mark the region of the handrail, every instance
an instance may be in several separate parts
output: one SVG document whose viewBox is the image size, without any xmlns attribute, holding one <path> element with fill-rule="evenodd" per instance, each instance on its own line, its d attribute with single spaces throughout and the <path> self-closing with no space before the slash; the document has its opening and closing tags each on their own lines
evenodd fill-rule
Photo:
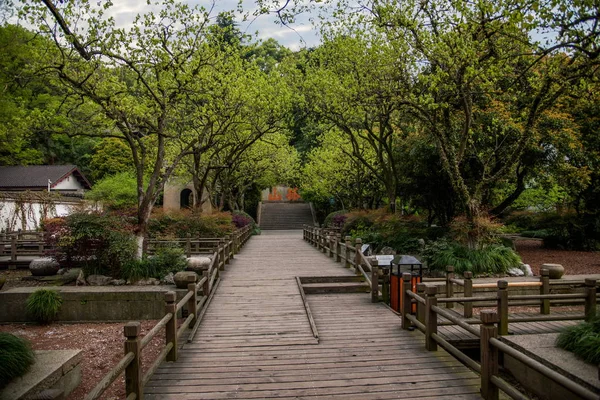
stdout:
<svg viewBox="0 0 600 400">
<path fill-rule="evenodd" d="M 176 361 L 178 357 L 178 337 L 191 326 L 193 326 L 192 335 L 196 332 L 200 322 L 215 292 L 219 282 L 219 268 L 225 266 L 248 240 L 251 234 L 251 227 L 248 225 L 237 230 L 225 240 L 220 239 L 209 268 L 198 282 L 189 282 L 188 291 L 179 302 L 175 304 L 176 294 L 172 292 L 165 292 L 165 315 L 144 337 L 140 338 L 140 322 L 129 322 L 125 327 L 126 343 L 125 341 L 126 354 L 102 379 L 84 399 L 89 400 L 94 400 L 100 397 L 104 392 L 117 378 L 124 370 L 126 375 L 126 392 L 128 400 L 143 400 L 143 387 L 164 360 L 171 361 Z M 165 329 L 166 345 L 144 375 L 141 372 L 141 352 L 162 329 Z M 187 304 L 190 312 L 186 319 L 178 328 L 176 314 Z M 197 293 L 202 288 L 203 296 L 199 297 Z M 216 285 L 212 285 L 216 278 Z"/>
<path fill-rule="evenodd" d="M 538 320 L 579 319 L 579 317 L 567 316 L 537 316 L 525 318 L 508 318 L 506 314 L 502 316 L 508 310 L 508 300 L 535 298 L 542 301 L 552 299 L 574 299 L 586 298 L 586 312 L 582 318 L 590 319 L 595 314 L 596 296 L 596 282 L 588 278 L 585 282 L 587 291 L 583 294 L 553 294 L 508 296 L 506 281 L 498 281 L 497 307 L 500 312 L 500 320 L 496 311 L 482 311 L 479 330 L 473 326 L 454 312 L 438 306 L 437 287 L 421 284 L 417 286 L 419 293 L 415 293 L 408 289 L 404 291 L 404 306 L 402 318 L 402 329 L 409 329 L 411 324 L 425 333 L 425 347 L 429 350 L 436 350 L 438 344 L 475 371 L 481 374 L 481 394 L 485 400 L 498 400 L 498 388 L 515 399 L 527 398 L 510 384 L 498 376 L 498 350 L 518 360 L 539 373 L 551 379 L 582 398 L 587 399 L 597 399 L 597 395 L 586 388 L 547 367 L 525 354 L 500 341 L 497 337 L 509 322 Z M 438 334 L 438 316 L 443 317 L 480 339 L 481 364 L 472 360 Z M 417 316 L 410 315 L 410 304 L 413 299 L 417 302 Z M 410 282 L 411 276 L 405 272 L 402 277 L 405 283 Z M 470 297 L 467 301 L 479 301 L 480 297 Z M 419 295 L 424 290 L 425 298 Z M 455 298 L 444 301 L 459 299 Z"/>
</svg>

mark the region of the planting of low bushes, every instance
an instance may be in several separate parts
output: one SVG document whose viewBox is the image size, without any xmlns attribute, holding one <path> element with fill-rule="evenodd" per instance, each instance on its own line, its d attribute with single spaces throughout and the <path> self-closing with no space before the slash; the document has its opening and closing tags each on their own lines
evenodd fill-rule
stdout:
<svg viewBox="0 0 600 400">
<path fill-rule="evenodd" d="M 15 378 L 22 376 L 28 371 L 30 367 L 35 361 L 34 354 L 28 341 L 12 334 L 4 332 L 0 332 L 0 388 L 4 387 Z"/>
<path fill-rule="evenodd" d="M 520 266 L 521 260 L 516 252 L 510 248 L 500 245 L 490 244 L 476 249 L 472 249 L 458 243 L 442 239 L 426 245 L 422 254 L 430 270 L 444 271 L 448 265 L 454 266 L 456 273 L 461 274 L 466 271 L 472 271 L 475 275 L 488 274 L 501 274 L 506 273 L 508 269 Z"/>
<path fill-rule="evenodd" d="M 61 295 L 56 290 L 44 289 L 38 289 L 28 296 L 26 303 L 26 313 L 40 323 L 45 324 L 49 323 L 55 320 L 60 310 L 63 301 Z"/>
<path fill-rule="evenodd" d="M 324 227 L 329 228 L 342 228 L 346 222 L 348 211 L 344 210 L 338 210 L 340 211 L 335 211 L 327 215 L 324 221 Z"/>
<path fill-rule="evenodd" d="M 192 210 L 182 210 L 166 212 L 160 210 L 154 212 L 149 222 L 149 231 L 148 233 L 151 238 L 182 238 L 190 235 L 193 237 L 222 237 L 233 232 L 235 227 L 230 213 L 223 213 L 201 214 Z"/>
<path fill-rule="evenodd" d="M 145 257 L 140 260 L 132 260 L 124 265 L 121 272 L 121 278 L 134 282 L 140 279 L 150 278 L 163 279 L 168 273 L 175 273 L 184 270 L 187 266 L 187 260 L 183 249 L 176 246 L 164 246 L 157 249 L 154 255 Z"/>
<path fill-rule="evenodd" d="M 597 317 L 589 322 L 584 322 L 577 325 L 566 328 L 559 336 L 556 341 L 557 346 L 573 353 L 580 358 L 589 363 L 595 366 L 600 364 L 600 317 Z"/>
</svg>

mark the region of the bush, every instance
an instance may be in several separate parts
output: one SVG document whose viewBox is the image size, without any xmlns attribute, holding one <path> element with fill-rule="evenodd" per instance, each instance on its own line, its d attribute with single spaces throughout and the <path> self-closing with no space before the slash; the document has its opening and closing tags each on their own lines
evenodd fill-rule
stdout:
<svg viewBox="0 0 600 400">
<path fill-rule="evenodd" d="M 445 271 L 447 266 L 454 266 L 456 273 L 461 274 L 466 271 L 472 271 L 475 275 L 486 274 L 500 274 L 505 273 L 508 269 L 520 266 L 521 260 L 517 253 L 510 248 L 499 245 L 488 245 L 478 249 L 472 249 L 457 243 L 450 242 L 446 240 L 439 240 L 426 245 L 423 255 L 430 270 Z"/>
<path fill-rule="evenodd" d="M 63 267 L 82 267 L 86 275 L 95 274 L 101 274 L 113 276 L 119 276 L 123 265 L 134 259 L 136 248 L 135 238 L 133 234 L 133 226 L 125 219 L 109 213 L 91 213 L 81 212 L 72 214 L 63 218 L 57 218 L 45 221 L 44 226 L 48 243 L 55 248 L 50 255 L 58 261 Z"/>
<path fill-rule="evenodd" d="M 38 289 L 28 296 L 26 303 L 26 310 L 28 315 L 29 315 L 37 321 L 44 324 L 49 323 L 56 319 L 62 305 L 62 297 L 56 290 L 42 289 Z"/>
<path fill-rule="evenodd" d="M 0 388 L 4 387 L 12 380 L 23 375 L 28 371 L 30 367 L 35 361 L 34 354 L 28 341 L 24 339 L 9 333 L 0 332 Z"/>
<path fill-rule="evenodd" d="M 549 231 L 545 229 L 541 229 L 539 230 L 526 230 L 521 232 L 520 235 L 524 237 L 534 238 L 538 238 L 543 239 L 550 235 Z"/>
<path fill-rule="evenodd" d="M 566 328 L 559 336 L 556 343 L 557 346 L 573 353 L 585 361 L 594 365 L 600 364 L 600 317 L 596 317 L 591 322 L 584 322 L 580 324 Z"/>
<path fill-rule="evenodd" d="M 247 213 L 245 211 L 237 210 L 232 212 L 232 221 L 236 228 L 242 228 L 248 225 L 252 225 L 252 229 L 256 229 L 256 223 L 254 219 Z"/>
<path fill-rule="evenodd" d="M 194 237 L 222 237 L 233 232 L 235 227 L 232 221 L 232 215 L 229 213 L 223 213 L 201 214 L 193 210 L 182 210 L 166 212 L 158 209 L 152 216 L 149 222 L 149 236 L 152 238 L 180 238 L 187 237 L 188 233 Z"/>
<path fill-rule="evenodd" d="M 170 273 L 175 273 L 184 270 L 187 266 L 187 259 L 185 255 L 184 250 L 176 246 L 164 246 L 158 248 L 155 255 L 146 257 L 141 260 L 132 260 L 124 265 L 121 274 L 121 278 L 132 281 L 133 282 L 143 278 L 152 278 L 161 279 Z"/>
<path fill-rule="evenodd" d="M 324 227 L 329 228 L 342 228 L 346 222 L 347 216 L 348 211 L 344 210 L 338 210 L 328 214 L 324 221 Z"/>
<path fill-rule="evenodd" d="M 130 172 L 123 172 L 111 176 L 105 177 L 94 185 L 92 190 L 86 193 L 86 199 L 101 202 L 103 206 L 109 209 L 125 209 L 137 206 L 137 180 L 134 174 Z"/>
</svg>

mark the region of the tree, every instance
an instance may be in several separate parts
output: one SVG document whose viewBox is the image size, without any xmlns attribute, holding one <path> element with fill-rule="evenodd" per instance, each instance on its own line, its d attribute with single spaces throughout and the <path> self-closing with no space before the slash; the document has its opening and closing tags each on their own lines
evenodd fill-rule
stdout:
<svg viewBox="0 0 600 400">
<path fill-rule="evenodd" d="M 130 149 L 137 182 L 137 226 L 138 256 L 141 256 L 149 219 L 154 203 L 179 163 L 211 129 L 211 125 L 205 125 L 205 109 L 213 100 L 213 96 L 226 90 L 222 85 L 223 69 L 231 55 L 226 46 L 211 46 L 208 14 L 204 9 L 166 0 L 149 6 L 160 6 L 160 13 L 149 11 L 135 19 L 129 28 L 116 28 L 114 20 L 105 18 L 104 13 L 111 3 L 95 6 L 92 2 L 85 0 L 62 3 L 59 8 L 49 0 L 43 0 L 39 3 L 24 6 L 22 11 L 34 24 L 39 25 L 41 32 L 54 40 L 58 53 L 54 58 L 39 57 L 39 64 L 54 71 L 70 95 L 90 102 L 95 106 L 86 112 L 91 125 L 98 119 L 97 113 L 111 122 L 110 129 L 100 136 L 124 140 Z"/>
</svg>

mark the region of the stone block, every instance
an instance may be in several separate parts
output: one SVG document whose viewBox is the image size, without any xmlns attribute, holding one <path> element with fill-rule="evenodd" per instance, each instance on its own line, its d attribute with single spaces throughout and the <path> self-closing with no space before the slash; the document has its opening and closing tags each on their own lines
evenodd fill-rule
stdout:
<svg viewBox="0 0 600 400">
<path fill-rule="evenodd" d="M 56 275 L 60 267 L 58 263 L 53 259 L 48 257 L 46 258 L 40 258 L 32 260 L 29 266 L 30 271 L 33 276 L 49 276 Z"/>
</svg>

